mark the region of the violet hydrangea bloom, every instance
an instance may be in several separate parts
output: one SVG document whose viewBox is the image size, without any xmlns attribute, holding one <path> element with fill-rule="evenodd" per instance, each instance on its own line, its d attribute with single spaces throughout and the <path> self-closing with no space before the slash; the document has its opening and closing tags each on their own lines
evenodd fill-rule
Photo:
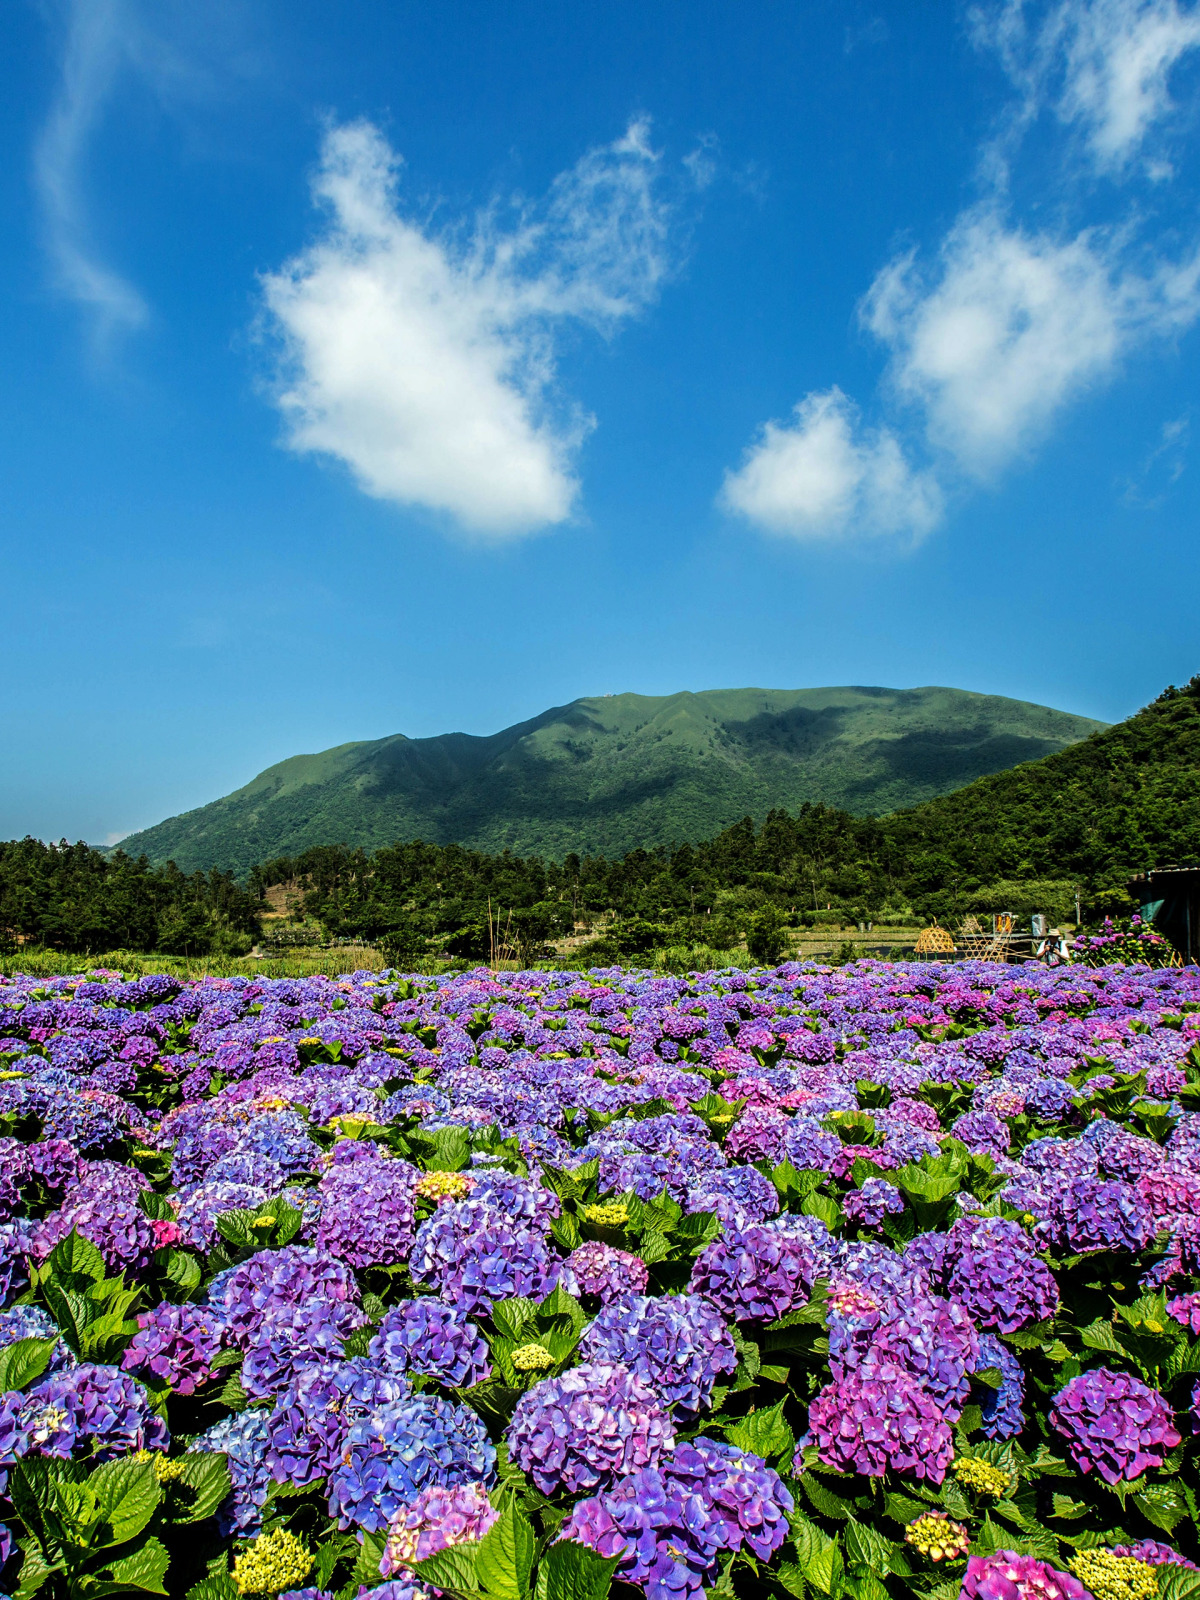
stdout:
<svg viewBox="0 0 1200 1600">
<path fill-rule="evenodd" d="M 598 1240 L 584 1242 L 569 1255 L 566 1262 L 567 1270 L 574 1280 L 581 1295 L 598 1297 L 603 1305 L 627 1293 L 641 1294 L 648 1285 L 648 1267 L 640 1257 Z"/>
<path fill-rule="evenodd" d="M 1195 1335 L 1200 1335 L 1200 1293 L 1194 1292 L 1177 1296 L 1167 1303 L 1167 1310 L 1171 1317 Z"/>
<path fill-rule="evenodd" d="M 1096 1367 L 1070 1380 L 1055 1396 L 1049 1414 L 1052 1425 L 1066 1438 L 1068 1453 L 1084 1475 L 1095 1469 L 1108 1484 L 1134 1480 L 1151 1468 L 1161 1466 L 1167 1452 L 1181 1441 L 1173 1423 L 1173 1413 L 1160 1394 L 1133 1376 Z"/>
<path fill-rule="evenodd" d="M 275 1481 L 306 1485 L 324 1477 L 337 1465 L 349 1427 L 376 1408 L 408 1397 L 411 1391 L 407 1381 L 397 1373 L 382 1370 L 366 1359 L 358 1358 L 347 1361 L 315 1364 L 302 1367 L 277 1401 L 269 1418 L 264 1458 Z"/>
<path fill-rule="evenodd" d="M 858 1323 L 841 1319 L 830 1319 L 830 1368 L 836 1381 L 855 1368 L 893 1363 L 914 1378 L 948 1421 L 956 1421 L 966 1401 L 979 1354 L 979 1341 L 973 1322 L 960 1302 L 920 1294 L 903 1296 L 887 1303 L 878 1317 Z"/>
<path fill-rule="evenodd" d="M 809 1410 L 809 1436 L 825 1463 L 842 1470 L 878 1477 L 891 1468 L 940 1485 L 954 1453 L 951 1433 L 939 1409 L 911 1375 L 893 1361 L 882 1361 L 848 1371 L 844 1378 L 828 1384 L 814 1397 Z"/>
<path fill-rule="evenodd" d="M 375 1533 L 387 1527 L 398 1511 L 429 1483 L 456 1484 L 471 1482 L 490 1483 L 494 1478 L 496 1453 L 479 1418 L 473 1411 L 438 1397 L 417 1395 L 381 1404 L 350 1426 L 339 1458 L 327 1480 L 329 1508 L 343 1530 L 354 1525 Z"/>
<path fill-rule="evenodd" d="M 751 1222 L 764 1221 L 779 1212 L 778 1194 L 772 1181 L 755 1168 L 748 1166 L 734 1166 L 705 1174 L 687 1193 L 685 1210 L 690 1213 L 711 1211 L 716 1214 L 727 1228 L 744 1226 Z"/>
<path fill-rule="evenodd" d="M 849 1192 L 843 1200 L 843 1210 L 847 1219 L 866 1227 L 879 1227 L 887 1216 L 904 1212 L 904 1200 L 895 1186 L 880 1178 L 868 1178 L 860 1188 Z"/>
<path fill-rule="evenodd" d="M 248 1348 L 241 1371 L 241 1383 L 248 1394 L 255 1398 L 264 1398 L 280 1393 L 305 1366 L 342 1357 L 346 1336 L 368 1320 L 359 1308 L 347 1302 L 316 1299 L 307 1304 L 276 1306 L 262 1319 Z"/>
<path fill-rule="evenodd" d="M 151 1373 L 182 1395 L 191 1394 L 214 1375 L 214 1361 L 221 1348 L 225 1330 L 224 1318 L 213 1307 L 163 1302 L 150 1312 L 138 1314 L 138 1331 L 123 1354 L 121 1364 L 124 1369 L 136 1373 Z"/>
<path fill-rule="evenodd" d="M 585 1332 L 580 1345 L 581 1354 L 590 1361 L 622 1364 L 645 1380 L 682 1420 L 691 1420 L 708 1405 L 719 1374 L 733 1373 L 738 1359 L 730 1329 L 711 1303 L 698 1295 L 627 1296 L 606 1305 Z"/>
<path fill-rule="evenodd" d="M 1154 1234 L 1154 1222 L 1147 1202 L 1132 1185 L 1119 1181 L 1096 1181 L 1090 1177 L 1071 1182 L 1061 1200 L 1056 1230 L 1059 1240 L 1068 1250 L 1080 1253 L 1099 1249 L 1139 1251 Z"/>
<path fill-rule="evenodd" d="M 648 1600 L 693 1600 L 716 1575 L 722 1528 L 718 1520 L 709 1513 L 701 1497 L 652 1468 L 640 1468 L 621 1480 L 612 1491 L 579 1501 L 564 1524 L 561 1537 L 586 1545 L 605 1557 L 619 1557 L 618 1573 L 623 1582 L 642 1588 Z"/>
<path fill-rule="evenodd" d="M 411 1504 L 401 1508 L 391 1524 L 380 1568 L 386 1578 L 414 1562 L 456 1545 L 479 1541 L 497 1521 L 498 1515 L 481 1485 L 473 1483 L 450 1486 L 434 1483 L 421 1490 Z"/>
<path fill-rule="evenodd" d="M 785 1542 L 789 1532 L 788 1516 L 795 1504 L 778 1473 L 768 1467 L 759 1457 L 727 1444 L 701 1436 L 679 1445 L 663 1469 L 664 1476 L 696 1493 L 721 1525 L 723 1548 L 734 1550 L 745 1548 L 764 1562 Z"/>
<path fill-rule="evenodd" d="M 0 1350 L 18 1340 L 31 1338 L 56 1341 L 48 1364 L 51 1371 L 63 1365 L 75 1365 L 76 1358 L 62 1339 L 57 1325 L 46 1311 L 35 1305 L 18 1305 L 0 1313 Z"/>
<path fill-rule="evenodd" d="M 751 1225 L 733 1235 L 712 1241 L 695 1261 L 689 1286 L 692 1292 L 706 1297 L 725 1315 L 739 1321 L 770 1321 L 807 1302 L 816 1270 L 810 1242 L 801 1232 L 765 1223 Z"/>
<path fill-rule="evenodd" d="M 462 1387 L 477 1384 L 492 1374 L 486 1341 L 461 1307 L 426 1298 L 406 1301 L 386 1313 L 369 1345 L 369 1355 L 397 1372 L 411 1372 L 437 1378 L 444 1385 Z"/>
<path fill-rule="evenodd" d="M 987 1438 L 1004 1440 L 1014 1437 L 1024 1425 L 1024 1373 L 1019 1361 L 1013 1352 L 992 1334 L 985 1333 L 980 1336 L 978 1362 L 975 1370 L 994 1369 L 1001 1373 L 1002 1381 L 998 1388 L 978 1385 L 978 1396 L 982 1414 L 982 1431 Z"/>
<path fill-rule="evenodd" d="M 1038 1255 L 1032 1241 L 1018 1224 L 1004 1219 L 966 1217 L 954 1223 L 943 1240 L 944 1291 L 964 1304 L 979 1326 L 1008 1334 L 1052 1315 L 1058 1303 L 1057 1286 L 1051 1272 Z"/>
<path fill-rule="evenodd" d="M 1110 1553 L 1116 1556 L 1131 1558 L 1152 1566 L 1175 1565 L 1194 1571 L 1198 1570 L 1195 1564 L 1184 1557 L 1172 1547 L 1157 1541 L 1148 1539 L 1139 1541 L 1131 1545 L 1117 1545 L 1111 1547 Z"/>
<path fill-rule="evenodd" d="M 415 1227 L 415 1187 L 421 1175 L 417 1168 L 407 1161 L 378 1159 L 332 1166 L 321 1180 L 322 1207 L 317 1239 L 320 1248 L 358 1268 L 403 1262 L 411 1246 Z"/>
<path fill-rule="evenodd" d="M 1091 1600 L 1089 1593 L 1077 1579 L 1031 1556 L 1023 1556 L 1007 1550 L 998 1550 L 993 1555 L 970 1558 L 962 1581 L 961 1600 Z"/>
<path fill-rule="evenodd" d="M 37 1260 L 44 1260 L 56 1246 L 74 1230 L 95 1245 L 110 1271 L 138 1273 L 147 1268 L 156 1246 L 156 1239 L 149 1219 L 133 1199 L 110 1193 L 87 1191 L 33 1226 L 32 1249 Z"/>
<path fill-rule="evenodd" d="M 222 1452 L 226 1454 L 232 1482 L 231 1493 L 217 1513 L 217 1527 L 224 1537 L 232 1533 L 247 1538 L 256 1535 L 261 1529 L 261 1511 L 271 1485 L 271 1476 L 265 1453 L 268 1433 L 268 1413 L 260 1408 L 252 1408 L 222 1419 L 197 1439 L 193 1448 L 200 1451 Z"/>
<path fill-rule="evenodd" d="M 289 1246 L 276 1250 L 263 1250 L 211 1281 L 207 1297 L 225 1312 L 231 1340 L 243 1348 L 249 1348 L 265 1319 L 278 1307 L 298 1306 L 320 1300 L 358 1305 L 359 1291 L 350 1271 L 343 1263 L 311 1249 Z"/>
<path fill-rule="evenodd" d="M 523 1296 L 540 1300 L 555 1287 L 562 1269 L 562 1260 L 549 1252 L 542 1234 L 530 1226 L 515 1226 L 491 1207 L 464 1200 L 441 1206 L 417 1231 L 409 1263 L 414 1282 L 434 1286 L 445 1300 L 462 1305 L 467 1312 L 488 1311 L 495 1300 Z"/>
<path fill-rule="evenodd" d="M 133 1378 L 112 1366 L 81 1362 L 43 1378 L 26 1392 L 10 1391 L 0 1399 L 0 1462 L 7 1464 L 29 1453 L 69 1458 L 77 1447 L 86 1445 L 101 1459 L 131 1450 L 160 1448 L 169 1440 L 165 1423 L 151 1412 L 147 1394 Z"/>
<path fill-rule="evenodd" d="M 543 1493 L 592 1489 L 654 1464 L 675 1446 L 675 1429 L 653 1388 L 623 1365 L 590 1361 L 536 1385 L 520 1397 L 507 1432 L 510 1459 L 530 1476 Z"/>
</svg>

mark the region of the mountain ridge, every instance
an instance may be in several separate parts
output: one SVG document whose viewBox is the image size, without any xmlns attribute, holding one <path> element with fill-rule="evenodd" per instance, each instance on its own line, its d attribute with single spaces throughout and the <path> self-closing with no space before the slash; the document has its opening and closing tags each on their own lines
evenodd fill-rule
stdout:
<svg viewBox="0 0 1200 1600">
<path fill-rule="evenodd" d="M 1108 726 L 1092 719 L 1021 701 L 936 686 L 905 689 L 855 685 L 796 690 L 742 689 L 583 697 L 488 735 L 450 733 L 415 740 L 399 733 L 285 758 L 226 796 L 125 838 L 118 848 L 158 863 L 173 859 L 184 871 L 215 866 L 243 873 L 256 863 L 320 844 L 342 843 L 370 850 L 404 837 L 561 857 L 570 851 L 615 856 L 634 848 L 704 839 L 747 814 L 760 821 L 770 809 L 820 801 L 863 816 L 894 811 L 960 788 L 977 778 L 1052 754 Z"/>
</svg>

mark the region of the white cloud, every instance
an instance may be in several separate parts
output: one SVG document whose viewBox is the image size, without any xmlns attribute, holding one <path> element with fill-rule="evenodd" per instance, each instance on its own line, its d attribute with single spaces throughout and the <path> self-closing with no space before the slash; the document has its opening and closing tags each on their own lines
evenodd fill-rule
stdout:
<svg viewBox="0 0 1200 1600">
<path fill-rule="evenodd" d="M 91 240 L 81 190 L 81 168 L 88 141 L 129 52 L 131 23 L 122 0 L 73 0 L 68 8 L 59 89 L 34 151 L 34 179 L 44 223 L 45 240 L 60 290 L 89 313 L 98 344 L 106 344 L 114 334 L 142 326 L 149 312 L 141 293 L 103 260 Z"/>
<path fill-rule="evenodd" d="M 976 6 L 970 14 L 977 43 L 996 49 L 1022 100 L 1018 122 L 1027 124 L 1048 104 L 1062 122 L 1079 127 L 1093 162 L 1100 169 L 1118 173 L 1138 153 L 1154 125 L 1163 122 L 1175 108 L 1170 93 L 1170 74 L 1183 57 L 1200 45 L 1200 13 L 1173 0 L 1063 0 L 1036 14 L 1031 23 L 1027 0 L 1004 0 L 1004 4 Z M 1151 174 L 1159 179 L 1169 174 L 1168 163 L 1150 162 Z"/>
<path fill-rule="evenodd" d="M 1012 218 L 1007 193 L 1011 167 L 1029 130 L 1044 110 L 1081 131 L 1089 165 L 1126 178 L 1139 155 L 1141 175 L 1159 183 L 1172 176 L 1170 163 L 1145 150 L 1151 130 L 1171 114 L 1170 76 L 1177 63 L 1200 43 L 1200 10 L 1169 0 L 1058 0 L 1047 6 L 1002 0 L 976 6 L 969 15 L 977 43 L 997 51 L 1017 93 L 981 152 L 980 174 L 986 197 L 956 218 L 928 265 L 908 250 L 882 268 L 860 306 L 860 320 L 889 351 L 881 392 L 902 411 L 905 427 L 864 434 L 838 389 L 807 397 L 789 428 L 771 422 L 722 490 L 722 503 L 770 530 L 811 538 L 863 527 L 921 532 L 933 525 L 953 487 L 993 477 L 1043 438 L 1069 402 L 1112 378 L 1124 357 L 1192 326 L 1200 315 L 1200 247 L 1168 248 L 1135 209 L 1121 225 L 1029 228 Z M 1079 184 L 1078 146 L 1067 151 L 1059 211 L 1085 213 L 1092 184 Z M 932 465 L 908 465 L 923 453 Z"/>
<path fill-rule="evenodd" d="M 667 271 L 670 208 L 658 195 L 659 158 L 649 145 L 647 125 L 636 120 L 621 140 L 590 152 L 555 181 L 541 206 L 521 206 L 506 227 L 496 206 L 479 217 L 470 233 L 439 232 L 403 216 L 398 204 L 398 159 L 375 128 L 363 121 L 329 130 L 313 187 L 330 220 L 320 240 L 264 281 L 265 300 L 284 348 L 284 376 L 278 394 L 291 448 L 335 457 L 348 465 L 365 492 L 382 499 L 444 512 L 475 534 L 502 540 L 566 520 L 577 494 L 572 458 L 589 420 L 550 408 L 556 332 L 565 318 L 609 331 L 648 304 Z"/>
<path fill-rule="evenodd" d="M 864 430 L 850 401 L 837 387 L 823 393 L 810 394 L 795 407 L 793 423 L 768 422 L 736 471 L 727 474 L 720 498 L 725 507 L 771 533 L 809 541 L 872 535 L 905 535 L 915 540 L 929 531 L 941 517 L 942 494 L 931 474 L 911 469 L 895 436 L 888 430 Z"/>
<path fill-rule="evenodd" d="M 920 273 L 910 252 L 882 270 L 861 308 L 864 323 L 892 349 L 889 379 L 898 395 L 923 407 L 928 441 L 971 477 L 988 478 L 1041 437 L 1064 406 L 1091 385 L 1107 379 L 1124 353 L 1149 339 L 1186 327 L 1200 312 L 1195 259 L 1180 265 L 1158 262 L 1147 276 L 1127 264 L 1128 241 L 1109 233 L 1085 231 L 1063 241 L 1011 227 L 991 208 L 962 217 L 944 243 L 932 282 Z"/>
<path fill-rule="evenodd" d="M 1138 316 L 1137 297 L 1115 281 L 1103 253 L 1086 234 L 1063 243 L 1008 228 L 992 213 L 963 218 L 943 245 L 936 281 L 926 285 L 909 254 L 893 262 L 878 276 L 863 306 L 864 323 L 893 350 L 891 378 L 899 393 L 924 405 L 930 439 L 973 475 L 988 476 L 1039 435 L 1068 398 L 1112 367 Z"/>
</svg>

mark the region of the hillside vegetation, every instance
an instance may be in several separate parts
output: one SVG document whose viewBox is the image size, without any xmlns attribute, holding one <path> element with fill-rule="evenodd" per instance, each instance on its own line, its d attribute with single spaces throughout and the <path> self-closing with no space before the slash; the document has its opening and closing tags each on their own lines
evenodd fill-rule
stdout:
<svg viewBox="0 0 1200 1600">
<path fill-rule="evenodd" d="M 548 945 L 586 927 L 595 935 L 579 960 L 637 957 L 668 946 L 726 951 L 748 936 L 753 950 L 779 949 L 782 929 L 827 921 L 949 919 L 968 909 L 1043 910 L 1056 920 L 1073 920 L 1076 889 L 1087 919 L 1125 908 L 1125 879 L 1143 866 L 1200 863 L 1200 682 L 1198 677 L 1182 690 L 1171 688 L 1140 713 L 1053 756 L 978 781 L 951 795 L 881 818 L 863 818 L 821 804 L 771 812 L 760 827 L 748 817 L 704 842 L 630 852 L 617 859 L 576 851 L 556 860 L 418 841 L 391 845 L 376 852 L 327 845 L 255 865 L 242 888 L 224 873 L 185 875 L 118 852 L 109 859 L 83 845 L 54 847 L 30 840 L 0 846 L 0 931 L 68 951 L 128 946 L 190 952 L 236 948 L 256 927 L 272 886 L 289 885 L 296 916 L 333 937 L 382 940 L 400 962 L 443 956 L 477 959 L 489 953 L 497 928 L 524 960 L 546 954 Z"/>
<path fill-rule="evenodd" d="M 216 867 L 245 875 L 256 862 L 332 843 L 372 851 L 404 838 L 561 858 L 571 851 L 615 858 L 635 849 L 702 841 L 747 815 L 761 823 L 772 809 L 797 810 L 805 804 L 825 804 L 857 816 L 882 814 L 952 791 L 977 778 L 1060 750 L 1104 726 L 1091 720 L 1028 703 L 951 689 L 851 687 L 789 691 L 748 689 L 649 697 L 630 694 L 579 700 L 486 738 L 456 733 L 415 740 L 401 735 L 292 758 L 273 767 L 233 794 L 126 839 L 124 851 L 189 871 Z"/>
</svg>

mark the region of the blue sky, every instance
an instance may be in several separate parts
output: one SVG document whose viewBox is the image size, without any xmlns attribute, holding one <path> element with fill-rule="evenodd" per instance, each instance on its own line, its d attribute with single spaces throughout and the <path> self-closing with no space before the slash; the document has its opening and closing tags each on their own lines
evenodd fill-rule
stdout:
<svg viewBox="0 0 1200 1600">
<path fill-rule="evenodd" d="M 488 732 L 583 694 L 752 685 L 945 684 L 1016 696 L 1115 720 L 1200 668 L 1196 352 L 1200 302 L 1197 154 L 1200 12 L 1174 0 L 871 4 L 858 0 L 561 4 L 314 0 L 49 0 L 4 7 L 0 264 L 0 522 L 7 621 L 0 834 L 109 840 L 227 792 L 283 756 L 391 733 Z"/>
</svg>

